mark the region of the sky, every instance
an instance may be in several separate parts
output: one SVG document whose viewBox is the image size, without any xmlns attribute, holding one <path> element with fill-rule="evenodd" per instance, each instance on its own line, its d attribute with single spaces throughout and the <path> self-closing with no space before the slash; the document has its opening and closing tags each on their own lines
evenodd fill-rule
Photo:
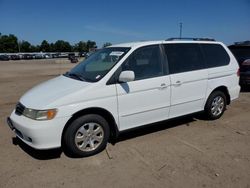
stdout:
<svg viewBox="0 0 250 188">
<path fill-rule="evenodd" d="M 2 34 L 14 34 L 21 40 L 26 40 L 33 44 L 40 44 L 43 39 L 53 43 L 57 40 L 65 40 L 73 44 L 80 41 L 95 40 L 100 48 L 106 42 L 110 42 L 114 44 L 133 41 L 150 40 L 163 40 L 172 37 L 179 37 L 180 27 L 180 23 L 183 23 L 182 37 L 205 37 L 214 38 L 227 44 L 228 45 L 238 41 L 250 40 L 250 0 L 149 0 L 72 0 L 68 1 L 58 0 L 0 0 L 0 31 Z"/>
</svg>

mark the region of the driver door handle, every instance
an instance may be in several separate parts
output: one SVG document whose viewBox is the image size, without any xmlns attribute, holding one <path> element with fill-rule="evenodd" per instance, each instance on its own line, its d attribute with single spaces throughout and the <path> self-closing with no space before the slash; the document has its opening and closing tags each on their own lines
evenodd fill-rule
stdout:
<svg viewBox="0 0 250 188">
<path fill-rule="evenodd" d="M 159 89 L 163 90 L 161 89 L 165 89 L 169 86 L 167 84 L 163 83 L 162 83 L 159 88 Z"/>
</svg>

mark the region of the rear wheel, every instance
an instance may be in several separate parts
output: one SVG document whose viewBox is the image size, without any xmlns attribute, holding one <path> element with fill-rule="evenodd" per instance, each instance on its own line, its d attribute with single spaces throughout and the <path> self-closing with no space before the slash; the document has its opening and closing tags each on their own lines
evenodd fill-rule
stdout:
<svg viewBox="0 0 250 188">
<path fill-rule="evenodd" d="M 85 157 L 90 156 L 96 154 L 100 152 L 106 147 L 109 137 L 110 133 L 110 129 L 109 128 L 108 123 L 102 116 L 93 114 L 88 114 L 90 115 L 85 115 L 74 120 L 69 126 L 64 133 L 63 138 L 63 143 L 65 148 L 70 155 L 77 157 Z"/>
<path fill-rule="evenodd" d="M 226 108 L 226 97 L 224 93 L 220 91 L 214 91 L 209 97 L 206 103 L 205 108 L 205 113 L 208 119 L 214 120 L 220 118 L 223 114 Z"/>
</svg>

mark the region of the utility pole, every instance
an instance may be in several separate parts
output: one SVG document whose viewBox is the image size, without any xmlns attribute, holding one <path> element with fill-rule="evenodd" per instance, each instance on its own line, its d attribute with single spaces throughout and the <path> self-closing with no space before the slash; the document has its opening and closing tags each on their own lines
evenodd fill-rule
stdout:
<svg viewBox="0 0 250 188">
<path fill-rule="evenodd" d="M 181 40 L 182 36 L 182 25 L 183 25 L 181 21 L 179 25 L 180 27 L 180 37 L 179 37 Z"/>
<path fill-rule="evenodd" d="M 20 40 L 17 40 L 18 50 L 20 54 Z"/>
</svg>

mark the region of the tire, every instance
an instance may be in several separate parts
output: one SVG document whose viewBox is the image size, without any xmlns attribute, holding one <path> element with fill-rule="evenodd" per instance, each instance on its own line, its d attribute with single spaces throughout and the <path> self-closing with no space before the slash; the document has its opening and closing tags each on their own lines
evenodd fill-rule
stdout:
<svg viewBox="0 0 250 188">
<path fill-rule="evenodd" d="M 98 153 L 105 149 L 106 146 L 110 135 L 110 130 L 108 124 L 108 123 L 102 116 L 94 114 L 89 114 L 78 118 L 73 121 L 64 132 L 62 142 L 63 147 L 66 153 L 73 157 L 85 157 L 97 154 Z"/>
<path fill-rule="evenodd" d="M 223 114 L 226 108 L 227 100 L 226 102 L 226 97 L 224 93 L 220 91 L 214 91 L 209 97 L 206 103 L 205 108 L 205 114 L 208 119 L 212 120 L 219 119 Z"/>
</svg>

